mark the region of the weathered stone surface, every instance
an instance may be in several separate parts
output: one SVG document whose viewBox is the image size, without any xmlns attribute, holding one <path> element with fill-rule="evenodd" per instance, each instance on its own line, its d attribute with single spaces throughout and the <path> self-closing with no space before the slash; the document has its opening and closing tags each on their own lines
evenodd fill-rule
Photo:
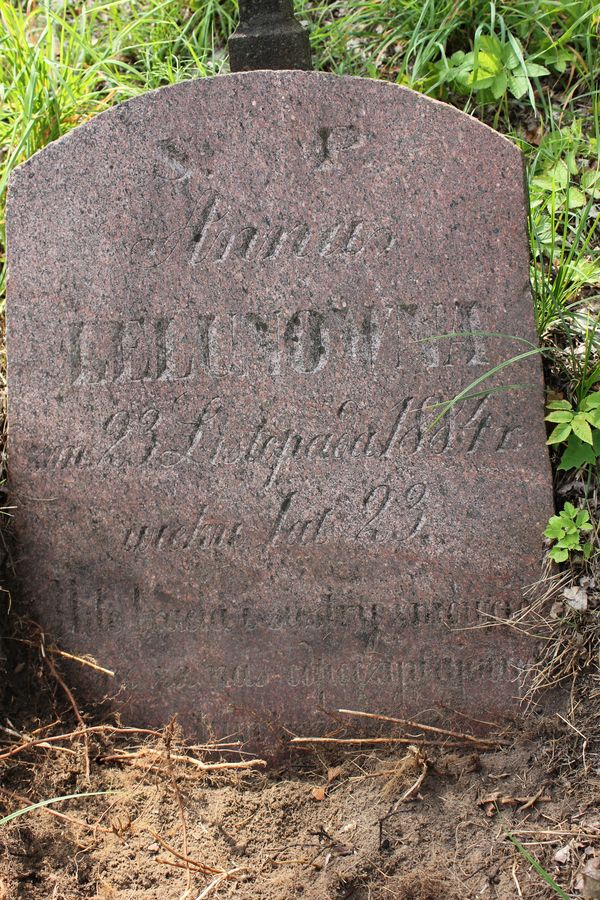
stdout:
<svg viewBox="0 0 600 900">
<path fill-rule="evenodd" d="M 85 684 L 89 695 L 125 685 L 118 700 L 129 716 L 157 724 L 176 711 L 190 729 L 213 722 L 221 733 L 238 729 L 250 736 L 267 723 L 316 728 L 320 709 L 344 706 L 411 714 L 446 706 L 485 718 L 511 708 L 518 690 L 514 678 L 528 648 L 502 631 L 468 629 L 520 606 L 522 586 L 538 578 L 542 527 L 552 507 L 539 360 L 535 356 L 502 373 L 502 383 L 522 383 L 526 388 L 467 401 L 432 429 L 430 408 L 527 345 L 481 332 L 534 338 L 520 153 L 507 140 L 463 114 L 394 85 L 320 74 L 255 72 L 188 83 L 154 92 L 103 114 L 33 157 L 12 178 L 9 205 L 9 337 L 10 479 L 17 515 L 22 601 L 69 652 L 92 654 L 117 673 L 115 682 Z M 433 341 L 424 338 L 451 332 L 472 332 L 467 337 Z"/>
</svg>

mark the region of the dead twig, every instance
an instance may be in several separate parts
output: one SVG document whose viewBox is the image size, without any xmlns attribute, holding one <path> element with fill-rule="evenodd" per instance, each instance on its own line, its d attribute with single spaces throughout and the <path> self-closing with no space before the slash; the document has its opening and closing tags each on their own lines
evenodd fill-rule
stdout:
<svg viewBox="0 0 600 900">
<path fill-rule="evenodd" d="M 193 766 L 203 772 L 209 772 L 236 769 L 249 769 L 256 766 L 263 767 L 267 765 L 265 760 L 260 759 L 232 762 L 227 761 L 216 763 L 206 763 L 194 757 L 185 755 L 171 754 L 172 761 L 185 763 Z M 117 754 L 113 754 L 101 757 L 103 762 L 122 762 L 135 763 L 148 756 L 164 757 L 164 752 L 154 748 L 144 747 L 134 752 L 123 751 Z"/>
<path fill-rule="evenodd" d="M 368 773 L 366 772 L 360 775 L 354 776 L 350 776 L 348 779 L 349 782 L 360 781 L 367 779 L 381 777 L 392 777 L 397 776 L 398 772 L 397 769 L 384 769 L 384 770 L 373 772 Z"/>
<path fill-rule="evenodd" d="M 426 725 L 417 722 L 379 714 L 353 710 L 339 709 L 338 712 L 342 714 L 388 722 L 401 725 L 404 727 L 437 734 L 444 735 L 481 746 L 489 747 L 506 745 L 507 741 L 499 739 L 491 739 L 479 738 L 469 734 L 439 727 Z"/>
<path fill-rule="evenodd" d="M 415 781 L 403 795 L 401 796 L 397 802 L 398 807 L 402 803 L 406 802 L 414 797 L 418 792 L 427 774 L 428 770 L 427 760 L 424 760 L 421 772 Z"/>
<path fill-rule="evenodd" d="M 543 797 L 546 787 L 544 784 L 536 793 L 536 794 L 526 799 L 524 803 L 518 807 L 518 811 L 521 812 L 525 811 L 533 807 L 538 800 L 547 801 L 551 799 L 550 797 Z"/>
<path fill-rule="evenodd" d="M 57 655 L 88 667 L 94 670 L 107 675 L 111 677 L 115 677 L 115 672 L 98 664 L 91 656 L 83 657 L 69 653 L 60 649 L 55 644 L 49 646 L 45 646 L 45 653 L 50 654 Z M 36 647 L 40 646 L 36 642 L 22 638 L 14 638 L 19 643 Z"/>
<path fill-rule="evenodd" d="M 412 744 L 411 751 L 416 761 L 420 764 L 421 770 L 417 778 L 405 792 L 394 802 L 386 815 L 379 819 L 379 844 L 381 848 L 383 841 L 383 827 L 385 822 L 397 813 L 401 805 L 413 799 L 418 793 L 429 770 L 429 761 L 426 755 L 419 752 L 418 746 Z"/>
<path fill-rule="evenodd" d="M 291 739 L 290 743 L 300 744 L 311 743 L 330 743 L 348 745 L 393 744 L 427 746 L 449 748 L 460 748 L 466 746 L 464 741 L 457 742 L 437 741 L 419 737 L 415 738 L 384 737 L 362 738 L 307 737 L 295 737 Z"/>
<path fill-rule="evenodd" d="M 85 727 L 85 724 L 83 729 L 79 728 L 67 733 L 27 741 L 24 743 L 13 747 L 0 755 L 0 761 L 9 758 L 34 747 L 41 746 L 59 741 L 65 741 L 78 738 L 84 734 L 90 735 L 96 733 L 121 734 L 143 734 L 156 737 L 162 739 L 163 736 L 161 732 L 148 729 L 110 726 L 105 725 Z"/>
<path fill-rule="evenodd" d="M 66 695 L 73 710 L 76 719 L 80 726 L 84 747 L 84 757 L 85 779 L 88 784 L 90 783 L 90 750 L 88 730 L 85 722 L 80 712 L 74 697 L 70 689 L 58 671 L 52 659 L 44 653 L 43 634 L 41 633 L 41 637 L 40 650 L 53 677 L 59 685 Z"/>
<path fill-rule="evenodd" d="M 166 767 L 171 784 L 175 793 L 180 817 L 182 825 L 183 851 L 183 855 L 188 861 L 188 844 L 187 823 L 182 795 L 173 769 L 173 762 L 171 756 L 171 746 L 175 724 L 175 718 L 169 724 L 165 730 L 165 745 Z M 189 863 L 186 862 L 186 866 L 187 888 L 186 895 L 191 894 L 192 886 L 192 875 Z"/>
<path fill-rule="evenodd" d="M 210 893 L 218 887 L 225 881 L 237 876 L 242 873 L 247 873 L 247 867 L 240 867 L 224 872 L 213 879 L 201 892 L 197 897 L 196 900 L 204 900 L 204 898 L 208 897 Z"/>
<path fill-rule="evenodd" d="M 78 754 L 73 749 L 50 743 L 47 741 L 41 741 L 36 744 L 41 748 L 50 750 L 54 752 L 62 752 L 71 755 L 75 756 Z M 10 733 L 22 738 L 22 735 L 18 735 L 15 731 Z M 8 729 L 4 729 L 2 730 L 8 731 Z"/>
<path fill-rule="evenodd" d="M 175 858 L 179 860 L 185 865 L 190 866 L 199 872 L 208 875 L 223 874 L 225 870 L 219 867 L 212 867 L 184 855 L 170 844 L 156 832 L 150 830 L 150 833 L 155 840 L 163 849 L 172 854 Z"/>
<path fill-rule="evenodd" d="M 524 835 L 548 835 L 556 837 L 575 837 L 582 840 L 597 840 L 600 836 L 600 828 L 594 833 L 588 833 L 575 827 L 571 830 L 529 829 L 525 829 L 515 826 L 512 830 L 513 834 Z"/>
</svg>

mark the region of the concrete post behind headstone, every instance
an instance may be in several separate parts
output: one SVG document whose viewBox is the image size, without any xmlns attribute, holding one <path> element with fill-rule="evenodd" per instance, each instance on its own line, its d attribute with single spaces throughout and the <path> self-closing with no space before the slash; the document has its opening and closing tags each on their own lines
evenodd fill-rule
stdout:
<svg viewBox="0 0 600 900">
<path fill-rule="evenodd" d="M 177 711 L 188 728 L 252 734 L 256 722 L 318 728 L 322 710 L 345 706 L 405 715 L 452 708 L 485 720 L 515 708 L 518 672 L 531 648 L 501 628 L 472 630 L 506 617 L 522 603 L 522 587 L 538 579 L 544 523 L 553 507 L 545 440 L 541 367 L 536 355 L 503 372 L 494 383 L 521 383 L 522 389 L 476 397 L 457 407 L 432 428 L 433 407 L 527 345 L 486 332 L 535 340 L 528 268 L 521 155 L 508 140 L 456 110 L 394 85 L 313 73 L 257 72 L 196 81 L 153 92 L 103 114 L 36 155 L 13 175 L 8 201 L 10 480 L 16 515 L 21 604 L 71 653 L 91 654 L 117 674 L 113 682 L 79 667 L 70 675 L 89 698 L 124 687 L 115 702 L 139 722 L 160 723 Z M 427 340 L 454 331 L 460 339 Z"/>
</svg>

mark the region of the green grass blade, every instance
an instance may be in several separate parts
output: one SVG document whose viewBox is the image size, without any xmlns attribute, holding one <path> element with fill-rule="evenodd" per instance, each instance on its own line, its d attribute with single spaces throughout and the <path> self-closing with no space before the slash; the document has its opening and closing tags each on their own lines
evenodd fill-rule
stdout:
<svg viewBox="0 0 600 900">
<path fill-rule="evenodd" d="M 541 355 L 547 352 L 544 348 L 535 348 L 507 359 L 487 371 L 473 381 L 448 402 L 444 404 L 442 411 L 436 418 L 432 424 L 432 426 L 436 424 L 458 403 L 469 398 L 471 390 L 507 367 L 535 355 Z"/>
<path fill-rule="evenodd" d="M 17 810 L 11 813 L 0 820 L 0 827 L 21 816 L 41 808 L 63 801 L 73 799 L 77 799 L 95 796 L 103 796 L 118 793 L 117 791 L 100 791 L 96 792 L 91 792 L 66 795 L 45 800 Z"/>
<path fill-rule="evenodd" d="M 511 833 L 507 832 L 506 835 L 523 857 L 555 892 L 562 900 L 570 900 L 569 895 L 558 885 L 547 871 L 543 867 Z"/>
</svg>

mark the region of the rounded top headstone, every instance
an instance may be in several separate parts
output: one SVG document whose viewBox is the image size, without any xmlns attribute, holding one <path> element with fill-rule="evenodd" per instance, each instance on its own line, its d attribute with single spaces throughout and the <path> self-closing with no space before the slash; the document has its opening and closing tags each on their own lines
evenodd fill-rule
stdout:
<svg viewBox="0 0 600 900">
<path fill-rule="evenodd" d="M 528 277 L 522 160 L 517 148 L 479 121 L 400 86 L 327 74 L 257 71 L 188 82 L 146 94 L 104 113 L 32 157 L 12 177 L 8 206 L 9 268 L 8 326 L 11 490 L 15 504 L 22 600 L 66 651 L 91 654 L 116 673 L 115 683 L 98 685 L 88 670 L 73 675 L 90 695 L 118 694 L 114 705 L 147 722 L 160 723 L 177 711 L 188 729 L 236 730 L 266 745 L 274 726 L 317 727 L 325 711 L 340 706 L 407 714 L 448 707 L 479 717 L 512 709 L 518 692 L 513 676 L 530 651 L 515 635 L 470 628 L 519 608 L 523 586 L 538 579 L 543 524 L 553 508 L 539 358 L 524 358 L 509 374 L 522 391 L 480 392 L 486 380 L 437 422 L 440 404 L 536 339 Z"/>
</svg>

